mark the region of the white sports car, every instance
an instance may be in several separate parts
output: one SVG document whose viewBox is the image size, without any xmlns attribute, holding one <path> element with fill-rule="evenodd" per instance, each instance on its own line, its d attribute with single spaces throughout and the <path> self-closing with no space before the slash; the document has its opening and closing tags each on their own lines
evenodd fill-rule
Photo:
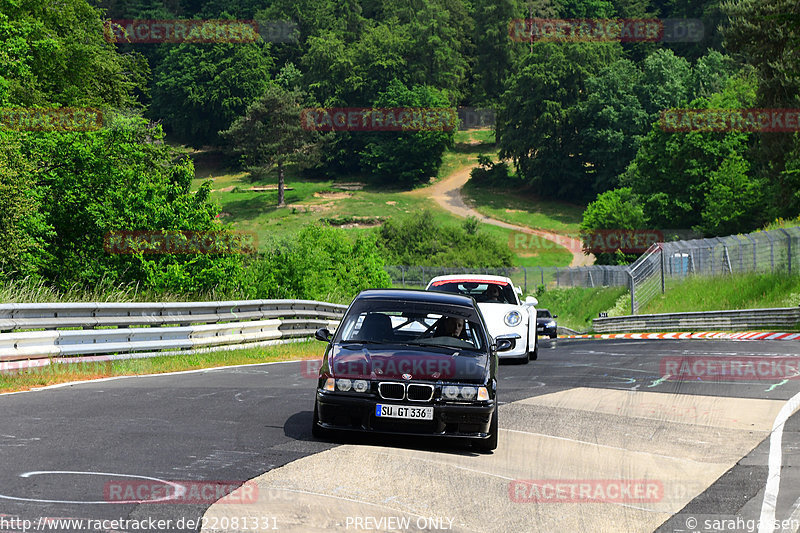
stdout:
<svg viewBox="0 0 800 533">
<path fill-rule="evenodd" d="M 519 301 L 522 291 L 513 285 L 512 281 L 506 277 L 472 274 L 437 276 L 429 282 L 426 290 L 465 294 L 475 298 L 491 335 L 495 340 L 508 338 L 512 343 L 512 349 L 499 353 L 500 358 L 513 358 L 525 363 L 538 358 L 538 338 L 536 328 L 536 310 L 535 305 L 539 303 L 536 298 L 530 296 L 523 302 Z"/>
</svg>

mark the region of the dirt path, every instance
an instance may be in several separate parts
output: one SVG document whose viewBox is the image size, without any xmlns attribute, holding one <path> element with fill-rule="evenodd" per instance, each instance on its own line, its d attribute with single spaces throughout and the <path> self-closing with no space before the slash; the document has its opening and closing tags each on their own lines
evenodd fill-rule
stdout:
<svg viewBox="0 0 800 533">
<path fill-rule="evenodd" d="M 594 255 L 585 255 L 582 250 L 582 244 L 580 240 L 567 236 L 545 230 L 531 228 L 512 224 L 485 216 L 465 203 L 461 193 L 461 188 L 469 180 L 472 167 L 463 167 L 447 177 L 428 187 L 417 189 L 407 194 L 430 197 L 446 210 L 456 215 L 463 217 L 473 216 L 485 223 L 532 235 L 536 235 L 565 247 L 571 252 L 573 256 L 570 266 L 585 266 L 594 264 L 595 259 Z"/>
</svg>

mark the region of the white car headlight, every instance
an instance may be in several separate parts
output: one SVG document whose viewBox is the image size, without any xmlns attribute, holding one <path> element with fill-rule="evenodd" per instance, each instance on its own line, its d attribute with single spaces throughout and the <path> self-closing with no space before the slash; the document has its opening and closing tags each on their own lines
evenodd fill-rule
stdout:
<svg viewBox="0 0 800 533">
<path fill-rule="evenodd" d="M 550 322 L 549 320 L 546 324 L 547 327 L 554 327 L 556 326 L 556 322 L 552 320 Z"/>
<path fill-rule="evenodd" d="M 516 327 L 521 323 L 522 319 L 522 314 L 515 310 L 512 310 L 505 315 L 504 320 L 505 324 L 510 327 Z"/>
</svg>

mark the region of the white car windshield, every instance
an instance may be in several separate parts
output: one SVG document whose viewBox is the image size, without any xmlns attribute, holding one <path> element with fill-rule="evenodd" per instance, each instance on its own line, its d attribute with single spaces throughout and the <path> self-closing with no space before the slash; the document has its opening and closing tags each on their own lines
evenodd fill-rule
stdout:
<svg viewBox="0 0 800 533">
<path fill-rule="evenodd" d="M 436 282 L 428 289 L 444 292 L 457 293 L 472 296 L 478 303 L 500 303 L 517 305 L 518 303 L 511 285 L 507 283 L 500 283 L 469 281 L 444 281 Z"/>
</svg>

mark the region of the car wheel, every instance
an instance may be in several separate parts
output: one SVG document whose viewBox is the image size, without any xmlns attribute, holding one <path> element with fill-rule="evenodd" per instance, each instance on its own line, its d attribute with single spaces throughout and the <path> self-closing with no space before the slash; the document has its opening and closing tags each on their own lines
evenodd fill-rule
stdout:
<svg viewBox="0 0 800 533">
<path fill-rule="evenodd" d="M 557 338 L 557 333 L 554 333 L 550 335 L 550 339 L 554 339 Z"/>
<path fill-rule="evenodd" d="M 496 450 L 498 443 L 498 409 L 496 403 L 490 424 L 489 433 L 489 437 L 483 440 L 477 441 L 476 446 L 482 451 L 486 452 Z"/>
<path fill-rule="evenodd" d="M 331 432 L 327 429 L 321 427 L 319 424 L 318 410 L 317 403 L 315 402 L 312 425 L 312 436 L 319 439 L 323 439 L 330 436 Z"/>
</svg>

